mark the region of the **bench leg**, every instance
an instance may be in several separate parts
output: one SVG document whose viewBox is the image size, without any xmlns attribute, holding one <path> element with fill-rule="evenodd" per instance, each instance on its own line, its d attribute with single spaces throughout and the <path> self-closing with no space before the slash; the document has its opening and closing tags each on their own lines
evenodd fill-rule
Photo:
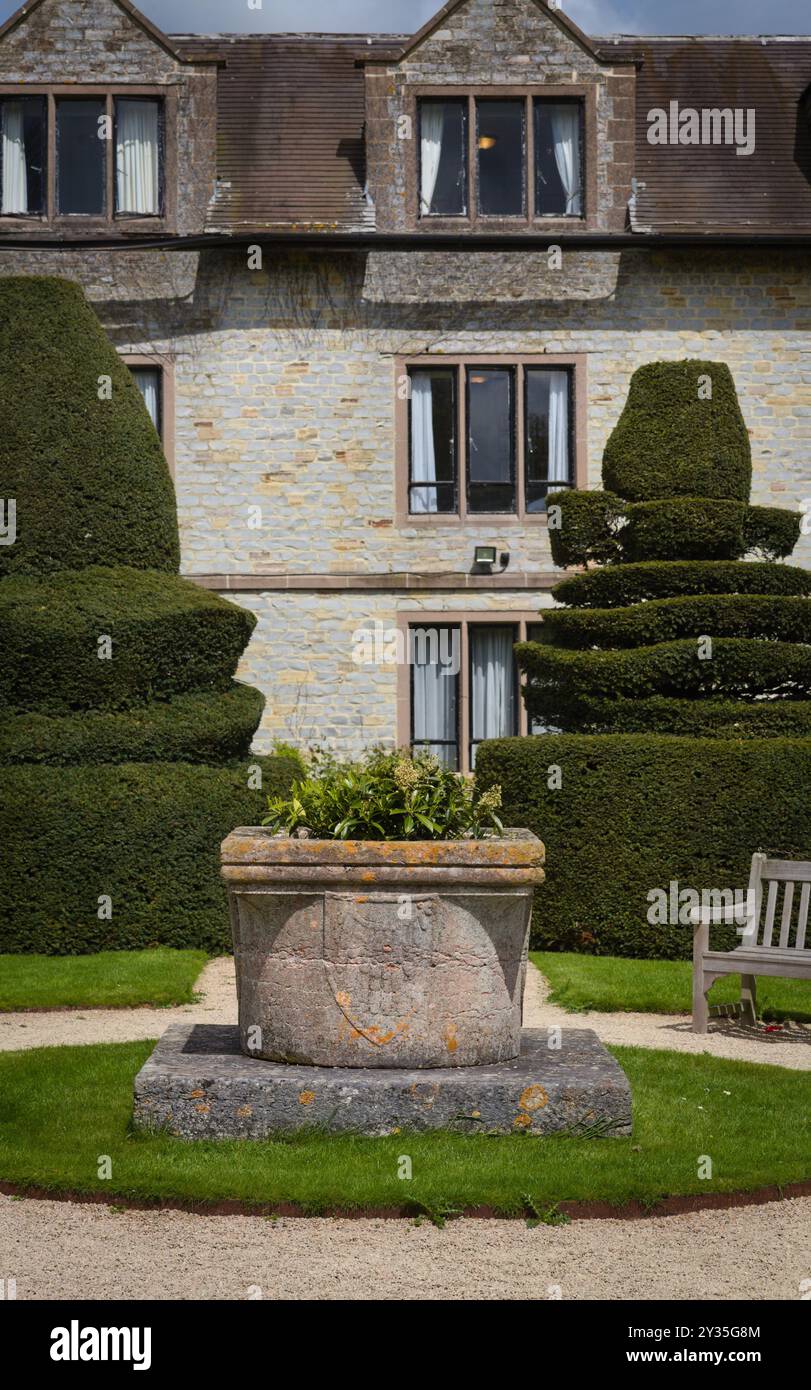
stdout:
<svg viewBox="0 0 811 1390">
<path fill-rule="evenodd" d="M 756 977 L 752 975 L 741 975 L 741 993 L 742 1015 L 753 1025 L 757 1023 L 756 995 Z"/>
<path fill-rule="evenodd" d="M 703 968 L 695 965 L 693 973 L 693 996 L 692 1000 L 693 1012 L 692 1032 L 699 1034 L 706 1034 L 708 1030 L 709 1008 L 706 993 L 710 984 L 705 984 Z"/>
</svg>

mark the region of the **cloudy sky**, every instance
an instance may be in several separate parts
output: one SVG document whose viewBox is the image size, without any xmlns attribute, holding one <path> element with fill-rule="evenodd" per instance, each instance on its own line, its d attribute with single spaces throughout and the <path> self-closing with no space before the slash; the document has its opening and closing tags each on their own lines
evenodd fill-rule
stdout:
<svg viewBox="0 0 811 1390">
<path fill-rule="evenodd" d="M 309 31 L 366 32 L 413 32 L 440 7 L 444 0 L 141 0 L 140 9 L 166 32 Z M 713 34 L 810 33 L 811 27 L 809 0 L 734 0 L 564 0 L 563 10 L 589 34 L 618 32 L 652 34 Z M 18 0 L 0 0 L 0 21 L 18 8 Z"/>
</svg>

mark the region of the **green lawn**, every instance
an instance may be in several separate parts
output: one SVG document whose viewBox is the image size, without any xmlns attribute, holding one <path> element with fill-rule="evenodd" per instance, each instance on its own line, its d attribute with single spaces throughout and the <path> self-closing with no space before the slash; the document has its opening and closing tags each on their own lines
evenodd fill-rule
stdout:
<svg viewBox="0 0 811 1390">
<path fill-rule="evenodd" d="M 190 1003 L 195 999 L 194 984 L 208 958 L 203 951 L 156 948 L 151 950 L 110 952 L 70 957 L 34 955 L 0 955 L 0 1012 L 59 1008 L 130 1007 L 147 1004 L 159 1006 Z"/>
<path fill-rule="evenodd" d="M 531 952 L 531 959 L 552 985 L 551 1001 L 571 1011 L 595 1010 L 613 1012 L 691 1013 L 692 962 L 644 960 L 562 953 Z M 803 1022 L 811 1022 L 811 981 L 761 977 L 758 981 L 758 1011 L 764 1020 L 792 1019 Z M 740 996 L 740 978 L 734 975 L 715 983 L 709 994 L 710 1003 L 736 1002 Z"/>
<path fill-rule="evenodd" d="M 295 1202 L 306 1210 L 397 1206 L 437 1213 L 480 1204 L 511 1213 L 526 1208 L 528 1197 L 541 1212 L 566 1199 L 654 1202 L 667 1195 L 743 1190 L 808 1179 L 811 1166 L 811 1074 L 672 1052 L 621 1048 L 611 1049 L 630 1077 L 635 1106 L 633 1138 L 592 1139 L 400 1134 L 381 1139 L 313 1134 L 276 1141 L 183 1141 L 164 1134 L 131 1136 L 132 1080 L 154 1044 L 138 1043 L 57 1048 L 0 1054 L 0 1179 L 24 1185 L 106 1194 L 110 1197 L 163 1198 L 209 1201 L 234 1198 L 251 1203 Z M 398 1180 L 398 1160 L 402 1154 L 412 1158 L 412 1181 Z M 102 1182 L 97 1175 L 100 1154 L 111 1156 L 112 1179 Z M 698 1178 L 699 1156 L 710 1155 L 714 1170 L 711 1180 Z"/>
</svg>

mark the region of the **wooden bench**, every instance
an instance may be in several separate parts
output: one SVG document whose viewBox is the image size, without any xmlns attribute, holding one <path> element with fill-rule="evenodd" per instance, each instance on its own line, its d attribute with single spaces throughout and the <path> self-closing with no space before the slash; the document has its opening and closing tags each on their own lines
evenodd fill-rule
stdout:
<svg viewBox="0 0 811 1390">
<path fill-rule="evenodd" d="M 811 889 L 811 862 L 773 859 L 760 852 L 752 855 L 748 894 L 744 904 L 694 908 L 691 913 L 694 930 L 693 955 L 693 1032 L 706 1034 L 710 1009 L 706 995 L 712 984 L 724 974 L 741 974 L 741 1012 L 752 1023 L 756 1023 L 756 979 L 757 975 L 811 979 L 811 941 L 806 941 Z M 730 952 L 709 950 L 709 929 L 712 924 L 737 922 L 742 942 Z M 774 941 L 779 896 L 781 888 L 779 939 Z M 801 886 L 795 913 L 795 888 Z M 744 925 L 739 924 L 745 912 Z"/>
</svg>

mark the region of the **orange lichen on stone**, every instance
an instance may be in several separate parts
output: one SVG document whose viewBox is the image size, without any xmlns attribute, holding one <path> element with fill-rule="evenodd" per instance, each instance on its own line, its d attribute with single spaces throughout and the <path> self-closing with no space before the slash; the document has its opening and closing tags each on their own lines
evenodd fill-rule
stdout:
<svg viewBox="0 0 811 1390">
<path fill-rule="evenodd" d="M 205 1095 L 205 1091 L 202 1089 L 196 1089 L 190 1093 L 192 1098 L 200 1098 Z"/>
<path fill-rule="evenodd" d="M 445 1033 L 445 1040 L 448 1051 L 452 1053 L 458 1049 L 458 1040 L 456 1034 L 456 1024 L 450 1023 L 447 1027 Z"/>
<path fill-rule="evenodd" d="M 515 1128 L 524 1129 L 531 1125 L 532 1121 L 530 1115 L 523 1113 L 515 1117 L 513 1121 L 513 1127 Z"/>
<path fill-rule="evenodd" d="M 253 1107 L 246 1105 L 238 1108 L 235 1113 L 237 1117 L 244 1118 L 252 1116 L 253 1112 Z"/>
<path fill-rule="evenodd" d="M 202 1114 L 207 1114 L 210 1110 L 210 1106 L 207 1104 L 198 1104 L 195 1108 L 196 1111 Z"/>
<path fill-rule="evenodd" d="M 549 1097 L 543 1087 L 537 1084 L 533 1084 L 526 1088 L 522 1093 L 519 1099 L 519 1106 L 522 1110 L 530 1112 L 543 1108 L 548 1104 Z"/>
<path fill-rule="evenodd" d="M 299 1103 L 302 1105 L 311 1105 L 315 1098 L 315 1092 L 306 1090 L 299 1093 Z"/>
</svg>

